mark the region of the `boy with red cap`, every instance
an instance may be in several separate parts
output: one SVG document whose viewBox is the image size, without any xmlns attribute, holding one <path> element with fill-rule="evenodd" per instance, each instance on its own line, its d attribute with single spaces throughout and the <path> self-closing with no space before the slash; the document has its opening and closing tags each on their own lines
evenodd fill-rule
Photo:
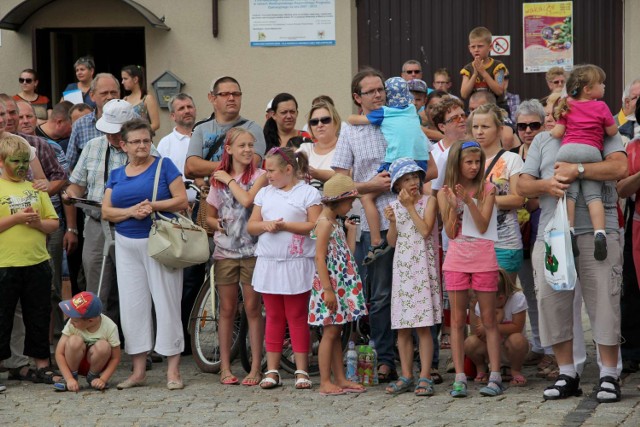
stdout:
<svg viewBox="0 0 640 427">
<path fill-rule="evenodd" d="M 57 346 L 55 354 L 56 361 L 64 379 L 54 384 L 56 390 L 77 392 L 80 388 L 77 380 L 78 374 L 86 376 L 87 383 L 96 390 L 102 390 L 106 388 L 108 381 L 115 371 L 121 359 L 121 353 L 119 335 L 117 325 L 108 317 L 102 313 L 102 304 L 100 300 L 93 292 L 81 292 L 70 299 L 59 303 L 61 310 L 70 318 L 62 332 L 62 336 Z"/>
</svg>

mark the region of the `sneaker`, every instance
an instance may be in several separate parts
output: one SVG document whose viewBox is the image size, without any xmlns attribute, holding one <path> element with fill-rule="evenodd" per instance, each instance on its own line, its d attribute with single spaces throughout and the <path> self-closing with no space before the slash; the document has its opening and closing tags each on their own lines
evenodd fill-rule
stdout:
<svg viewBox="0 0 640 427">
<path fill-rule="evenodd" d="M 455 381 L 452 386 L 453 387 L 451 391 L 450 390 L 450 395 L 455 398 L 462 398 L 467 396 L 467 384 L 464 382 L 459 381 Z"/>
<path fill-rule="evenodd" d="M 594 258 L 599 261 L 604 261 L 607 257 L 607 246 L 606 235 L 600 232 L 595 234 L 594 241 Z"/>
<path fill-rule="evenodd" d="M 574 258 L 579 256 L 580 254 L 580 252 L 577 245 L 577 241 L 575 236 L 573 232 L 570 232 L 571 241 L 572 245 L 572 249 L 574 257 Z"/>
</svg>

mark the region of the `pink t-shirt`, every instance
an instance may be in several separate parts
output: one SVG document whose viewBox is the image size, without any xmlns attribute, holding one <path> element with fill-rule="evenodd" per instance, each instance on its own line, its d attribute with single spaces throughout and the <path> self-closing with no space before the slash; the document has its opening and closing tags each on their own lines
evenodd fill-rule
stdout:
<svg viewBox="0 0 640 427">
<path fill-rule="evenodd" d="M 561 144 L 577 143 L 589 145 L 594 147 L 601 151 L 603 150 L 603 142 L 605 134 L 605 128 L 616 123 L 608 107 L 604 102 L 595 100 L 585 101 L 581 101 L 569 100 L 570 110 L 566 116 L 559 119 L 557 123 L 566 127 L 564 136 Z"/>
<path fill-rule="evenodd" d="M 457 236 L 449 241 L 449 245 L 442 268 L 443 271 L 447 271 L 467 273 L 489 272 L 498 270 L 498 264 L 493 241 L 485 239 L 470 237 L 461 235 L 462 226 L 460 224 Z M 495 187 L 490 183 L 485 183 L 485 194 L 488 194 Z M 458 215 L 460 222 L 462 219 L 462 205 L 458 210 Z"/>
</svg>

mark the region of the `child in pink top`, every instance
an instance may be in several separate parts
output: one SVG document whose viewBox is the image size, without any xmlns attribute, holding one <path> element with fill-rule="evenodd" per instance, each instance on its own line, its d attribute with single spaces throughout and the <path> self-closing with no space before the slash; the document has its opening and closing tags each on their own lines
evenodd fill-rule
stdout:
<svg viewBox="0 0 640 427">
<path fill-rule="evenodd" d="M 604 207 L 602 201 L 602 182 L 583 179 L 584 169 L 582 163 L 602 162 L 602 153 L 605 133 L 610 136 L 615 135 L 618 131 L 615 121 L 606 104 L 597 100 L 604 96 L 606 74 L 599 66 L 589 64 L 575 67 L 567 81 L 567 92 L 570 96 L 561 100 L 555 112 L 557 123 L 550 133 L 555 138 L 562 138 L 562 145 L 557 155 L 556 162 L 578 163 L 579 178 L 572 183 L 567 191 L 567 211 L 572 234 L 574 257 L 579 255 L 573 234 L 575 211 L 575 203 L 579 193 L 581 192 L 587 204 L 594 231 L 594 258 L 602 262 L 607 256 Z"/>
<path fill-rule="evenodd" d="M 498 279 L 498 265 L 492 240 L 462 235 L 462 221 L 464 209 L 468 209 L 477 231 L 484 234 L 488 230 L 495 201 L 495 186 L 484 181 L 485 155 L 479 144 L 475 141 L 455 142 L 450 148 L 445 177 L 445 184 L 438 194 L 438 203 L 446 233 L 450 240 L 448 249 L 442 268 L 451 306 L 451 348 L 456 374 L 452 389 L 450 393 L 452 397 L 467 397 L 467 379 L 464 370 L 464 332 L 469 299 L 468 292 L 470 288 L 474 290 L 482 311 L 481 320 L 486 333 L 487 346 L 491 370 L 489 383 L 479 391 L 484 396 L 496 396 L 502 394 L 503 390 L 500 368 L 500 338 L 496 318 L 496 295 Z"/>
</svg>

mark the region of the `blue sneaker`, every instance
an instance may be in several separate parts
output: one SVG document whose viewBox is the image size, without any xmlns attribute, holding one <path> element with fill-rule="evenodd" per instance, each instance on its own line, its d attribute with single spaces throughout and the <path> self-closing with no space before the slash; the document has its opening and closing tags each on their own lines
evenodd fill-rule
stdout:
<svg viewBox="0 0 640 427">
<path fill-rule="evenodd" d="M 459 381 L 455 381 L 452 386 L 453 387 L 451 391 L 450 390 L 450 395 L 455 398 L 460 398 L 467 397 L 467 383 L 465 382 Z"/>
</svg>

